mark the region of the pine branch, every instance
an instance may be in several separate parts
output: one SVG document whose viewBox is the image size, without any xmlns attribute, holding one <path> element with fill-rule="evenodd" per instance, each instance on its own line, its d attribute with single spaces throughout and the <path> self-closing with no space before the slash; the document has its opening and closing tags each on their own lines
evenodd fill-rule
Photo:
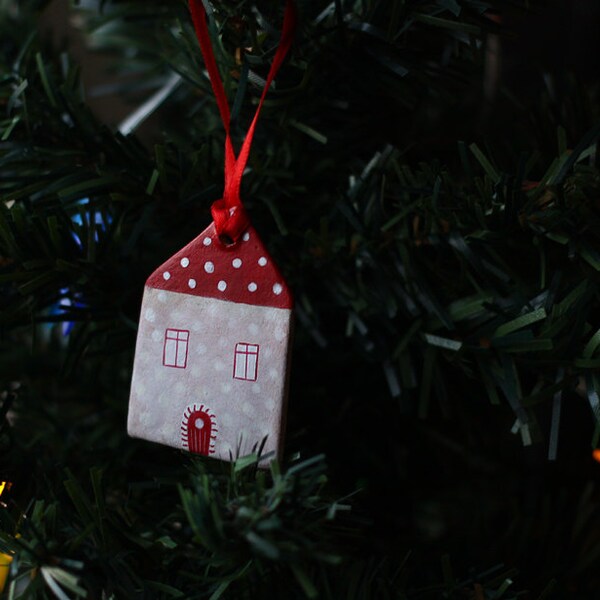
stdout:
<svg viewBox="0 0 600 600">
<path fill-rule="evenodd" d="M 251 464 L 228 473 L 207 462 L 188 468 L 180 454 L 126 439 L 124 425 L 132 354 L 142 286 L 148 273 L 208 224 L 210 203 L 219 197 L 222 174 L 222 130 L 183 3 L 105 2 L 105 15 L 90 20 L 98 46 L 113 49 L 117 68 L 135 70 L 141 84 L 126 89 L 139 105 L 176 71 L 183 82 L 157 109 L 164 125 L 152 150 L 102 125 L 86 108 L 76 68 L 34 34 L 38 2 L 23 3 L 0 18 L 3 52 L 0 58 L 0 268 L 1 378 L 23 385 L 0 398 L 0 468 L 15 482 L 13 499 L 0 512 L 0 551 L 15 553 L 10 580 L 42 598 L 57 594 L 124 597 L 273 598 L 339 598 L 514 597 L 511 566 L 461 580 L 448 564 L 417 559 L 415 579 L 406 556 L 409 545 L 441 544 L 453 510 L 468 518 L 475 549 L 461 538 L 457 546 L 469 564 L 482 560 L 480 552 L 540 558 L 544 575 L 560 562 L 554 552 L 563 542 L 542 547 L 528 533 L 538 525 L 569 541 L 570 572 L 591 573 L 597 546 L 597 512 L 590 493 L 577 489 L 568 503 L 561 494 L 527 495 L 548 508 L 537 517 L 511 507 L 511 520 L 498 508 L 501 495 L 519 497 L 537 486 L 539 462 L 523 472 L 503 435 L 511 423 L 525 445 L 549 436 L 549 430 L 561 433 L 560 402 L 570 396 L 586 409 L 585 447 L 598 442 L 598 212 L 597 117 L 593 91 L 573 83 L 562 99 L 541 88 L 531 113 L 506 99 L 498 110 L 518 117 L 498 141 L 480 139 L 480 80 L 484 35 L 503 31 L 485 16 L 486 4 L 468 2 L 366 2 L 312 3 L 302 3 L 302 29 L 295 52 L 270 96 L 244 183 L 244 201 L 295 291 L 299 321 L 288 452 L 327 449 L 333 483 L 325 488 L 322 462 L 270 477 L 256 472 Z M 277 38 L 278 13 L 268 4 L 220 2 L 213 26 L 222 36 L 219 58 L 237 114 L 240 138 Z M 377 525 L 331 517 L 340 507 L 330 500 L 358 487 L 366 491 L 352 502 L 370 508 Z M 445 503 L 429 500 L 437 469 L 443 486 L 448 464 L 458 493 Z M 484 543 L 469 513 L 482 509 L 498 526 Z M 460 482 L 470 472 L 489 484 L 466 496 Z M 439 414 L 453 418 L 451 433 L 435 425 Z M 493 2 L 491 8 L 520 10 L 525 3 Z M 454 125 L 466 108 L 471 118 Z M 488 413 L 486 402 L 505 406 Z"/>
</svg>

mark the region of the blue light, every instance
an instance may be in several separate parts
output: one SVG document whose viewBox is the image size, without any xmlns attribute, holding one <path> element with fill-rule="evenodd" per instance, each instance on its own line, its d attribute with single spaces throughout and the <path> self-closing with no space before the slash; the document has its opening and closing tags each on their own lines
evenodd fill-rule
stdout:
<svg viewBox="0 0 600 600">
<path fill-rule="evenodd" d="M 94 239 L 97 244 L 100 238 L 99 234 L 105 232 L 107 230 L 107 226 L 112 223 L 112 216 L 107 213 L 105 214 L 98 210 L 93 211 L 93 218 L 89 211 L 84 212 L 82 211 L 75 213 L 71 218 L 74 225 L 84 228 L 94 227 Z M 73 230 L 72 235 L 75 242 L 81 250 L 83 247 L 83 243 L 79 235 Z M 89 205 L 91 199 L 87 198 L 84 198 L 76 202 L 76 206 L 84 206 Z"/>
</svg>

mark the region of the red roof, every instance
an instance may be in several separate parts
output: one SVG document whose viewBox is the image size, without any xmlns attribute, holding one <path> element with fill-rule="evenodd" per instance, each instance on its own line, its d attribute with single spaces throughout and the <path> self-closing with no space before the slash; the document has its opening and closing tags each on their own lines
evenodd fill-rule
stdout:
<svg viewBox="0 0 600 600">
<path fill-rule="evenodd" d="M 291 309 L 293 305 L 292 295 L 275 263 L 267 252 L 255 229 L 250 226 L 236 245 L 228 246 L 221 243 L 217 235 L 213 223 L 206 230 L 157 269 L 148 279 L 146 285 L 152 288 L 198 296 L 216 298 L 232 302 L 261 306 Z"/>
</svg>

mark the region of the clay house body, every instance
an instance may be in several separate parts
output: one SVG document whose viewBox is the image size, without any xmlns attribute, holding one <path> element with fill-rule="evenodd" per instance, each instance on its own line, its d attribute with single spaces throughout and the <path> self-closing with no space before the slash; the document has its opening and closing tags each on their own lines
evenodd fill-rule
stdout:
<svg viewBox="0 0 600 600">
<path fill-rule="evenodd" d="M 143 299 L 132 382 L 128 427 L 130 435 L 227 460 L 239 450 L 241 455 L 249 453 L 266 438 L 264 452 L 279 451 L 282 436 L 289 338 L 293 302 L 289 289 L 254 229 L 250 227 L 238 243 L 231 246 L 222 245 L 212 225 L 199 236 L 155 271 L 147 281 Z"/>
</svg>

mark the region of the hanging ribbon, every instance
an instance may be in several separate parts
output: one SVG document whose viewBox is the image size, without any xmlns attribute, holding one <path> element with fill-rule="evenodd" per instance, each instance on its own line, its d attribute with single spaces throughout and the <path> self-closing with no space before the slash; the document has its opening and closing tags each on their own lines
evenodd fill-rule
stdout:
<svg viewBox="0 0 600 600">
<path fill-rule="evenodd" d="M 223 198 L 213 203 L 211 211 L 217 233 L 221 239 L 236 242 L 250 224 L 240 197 L 241 181 L 247 162 L 258 119 L 267 93 L 291 45 L 296 26 L 296 12 L 293 0 L 286 0 L 284 20 L 280 42 L 271 66 L 257 109 L 238 156 L 235 155 L 230 133 L 230 109 L 212 48 L 207 22 L 207 15 L 202 0 L 190 0 L 189 5 L 192 18 L 204 60 L 226 133 L 225 150 L 225 184 Z"/>
</svg>

